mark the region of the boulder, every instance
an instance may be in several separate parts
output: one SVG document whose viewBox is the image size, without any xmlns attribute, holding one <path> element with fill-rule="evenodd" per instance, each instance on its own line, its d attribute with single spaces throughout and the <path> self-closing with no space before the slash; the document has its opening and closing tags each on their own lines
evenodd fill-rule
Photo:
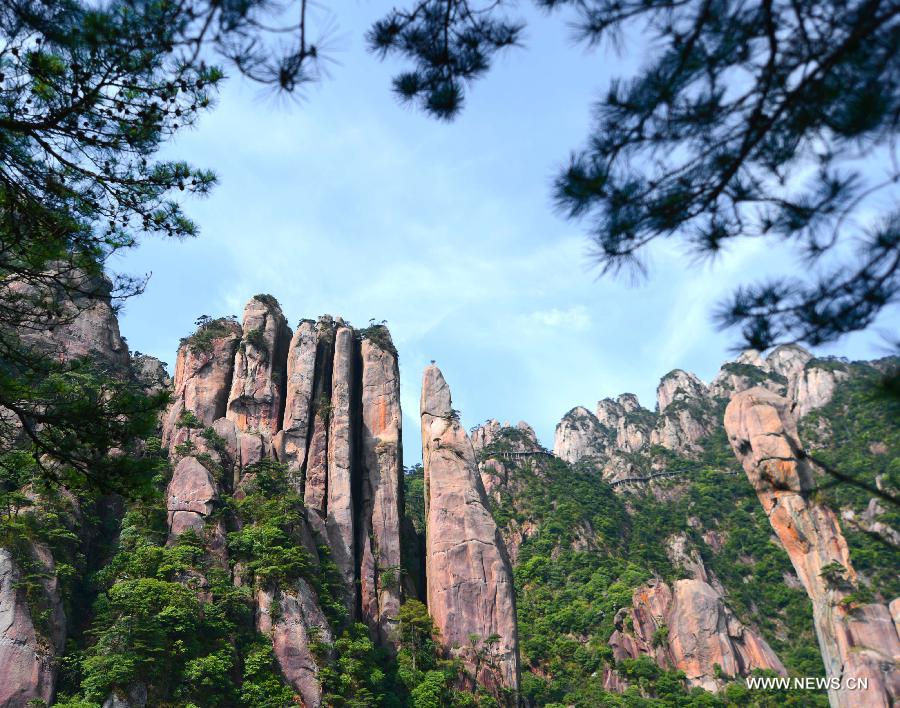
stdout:
<svg viewBox="0 0 900 708">
<path fill-rule="evenodd" d="M 489 510 L 486 494 L 479 475 L 473 448 L 453 409 L 449 388 L 439 369 L 432 364 L 424 372 L 421 402 L 421 414 L 426 514 L 426 570 L 428 607 L 438 629 L 442 645 L 449 654 L 460 657 L 471 673 L 476 673 L 476 662 L 469 649 L 471 635 L 478 637 L 482 643 L 492 637 L 497 640 L 489 649 L 495 659 L 493 668 L 482 663 L 478 665 L 475 680 L 492 691 L 502 686 L 517 692 L 519 684 L 519 664 L 515 601 L 511 567 L 504 543 Z"/>
<path fill-rule="evenodd" d="M 207 517 L 211 514 L 218 496 L 215 482 L 210 473 L 194 456 L 183 457 L 177 464 L 167 489 L 167 507 L 170 538 L 174 538 L 188 529 L 192 529 L 199 534 L 203 531 Z"/>
</svg>

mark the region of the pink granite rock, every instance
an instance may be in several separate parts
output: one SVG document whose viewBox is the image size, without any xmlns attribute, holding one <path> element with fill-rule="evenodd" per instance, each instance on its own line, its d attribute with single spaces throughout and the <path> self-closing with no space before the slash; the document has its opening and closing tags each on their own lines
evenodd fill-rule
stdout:
<svg viewBox="0 0 900 708">
<path fill-rule="evenodd" d="M 844 688 L 828 691 L 831 704 L 837 708 L 891 706 L 900 696 L 900 672 L 895 661 L 900 654 L 900 641 L 887 608 L 879 604 L 854 605 L 843 602 L 858 583 L 836 513 L 812 496 L 817 472 L 805 454 L 798 436 L 793 407 L 789 401 L 759 386 L 736 395 L 727 406 L 724 423 L 729 440 L 812 602 L 814 622 L 827 676 L 840 679 Z M 848 690 L 843 682 L 849 678 L 868 678 L 868 690 Z"/>
<path fill-rule="evenodd" d="M 398 640 L 396 629 L 400 603 L 401 573 L 400 529 L 403 466 L 402 461 L 400 386 L 398 359 L 387 329 L 380 327 L 375 338 L 367 337 L 361 343 L 361 422 L 360 439 L 362 464 L 361 481 L 359 552 L 360 556 L 360 595 L 363 620 L 368 624 L 380 644 L 395 649 Z"/>
<path fill-rule="evenodd" d="M 234 371 L 229 394 L 226 417 L 234 421 L 240 431 L 258 431 L 270 438 L 280 431 L 284 409 L 287 353 L 292 334 L 277 302 L 271 296 L 259 295 L 251 299 L 245 307 L 242 328 L 242 336 L 235 358 Z"/>
<path fill-rule="evenodd" d="M 491 638 L 497 640 L 491 646 L 495 669 L 480 664 L 475 680 L 492 690 L 502 686 L 517 691 L 519 684 L 519 662 L 515 602 L 511 567 L 503 541 L 489 510 L 485 492 L 478 471 L 472 446 L 453 409 L 449 389 L 438 367 L 428 366 L 424 373 L 420 408 L 425 478 L 426 530 L 426 570 L 428 605 L 446 651 L 462 658 L 469 671 L 475 673 L 476 663 L 468 648 L 472 634 L 482 643 Z"/>
</svg>

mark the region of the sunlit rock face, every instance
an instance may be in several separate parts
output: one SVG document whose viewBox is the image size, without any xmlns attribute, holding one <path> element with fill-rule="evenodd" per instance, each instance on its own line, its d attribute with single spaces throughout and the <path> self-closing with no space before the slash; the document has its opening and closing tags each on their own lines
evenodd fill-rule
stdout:
<svg viewBox="0 0 900 708">
<path fill-rule="evenodd" d="M 402 489 L 401 419 L 397 355 L 386 327 L 371 327 L 361 332 L 330 316 L 301 321 L 293 334 L 276 300 L 265 295 L 252 298 L 245 307 L 242 325 L 226 319 L 206 323 L 180 346 L 174 384 L 174 399 L 164 419 L 163 431 L 175 465 L 167 492 L 170 541 L 190 529 L 205 539 L 208 554 L 222 567 L 228 567 L 226 530 L 214 512 L 224 494 L 242 495 L 254 473 L 251 465 L 267 458 L 285 463 L 290 484 L 304 499 L 305 513 L 298 523 L 303 545 L 313 562 L 319 562 L 317 545 L 325 545 L 343 583 L 341 592 L 349 620 L 367 623 L 373 639 L 391 652 L 396 650 L 400 594 L 400 528 Z M 310 644 L 312 638 L 333 636 L 315 592 L 301 581 L 296 587 L 256 592 L 257 627 L 270 635 L 281 671 L 307 706 L 319 705 L 318 666 Z M 280 609 L 275 618 L 270 615 L 273 604 Z M 216 478 L 210 469 L 223 471 Z"/>
<path fill-rule="evenodd" d="M 869 688 L 864 691 L 849 691 L 843 682 L 841 689 L 828 691 L 834 706 L 892 706 L 900 694 L 900 671 L 895 663 L 900 651 L 900 641 L 887 607 L 877 603 L 855 606 L 843 602 L 858 583 L 837 515 L 828 507 L 814 500 L 816 471 L 803 449 L 797 432 L 795 404 L 759 386 L 736 395 L 727 406 L 724 421 L 729 440 L 812 602 L 814 623 L 827 675 L 831 677 L 868 679 Z M 840 583 L 832 580 L 836 572 L 841 578 Z"/>
<path fill-rule="evenodd" d="M 727 606 L 720 592 L 702 579 L 680 579 L 672 585 L 659 581 L 653 581 L 634 590 L 631 608 L 620 610 L 616 617 L 616 629 L 609 641 L 616 660 L 635 659 L 643 655 L 650 656 L 661 666 L 684 672 L 689 685 L 715 692 L 725 684 L 724 676 L 746 676 L 756 669 L 769 669 L 786 676 L 786 670 L 774 652 L 759 635 L 739 622 Z M 624 622 L 630 615 L 631 623 Z"/>
<path fill-rule="evenodd" d="M 495 667 L 481 666 L 476 681 L 490 689 L 502 686 L 517 691 L 519 684 L 519 657 L 512 570 L 504 544 L 490 511 L 472 445 L 453 411 L 449 387 L 438 367 L 430 366 L 424 372 L 420 408 L 425 478 L 426 530 L 426 568 L 428 607 L 438 629 L 443 647 L 449 654 L 461 657 L 472 672 L 476 664 L 467 651 L 472 634 L 483 641 L 495 635 L 498 639 L 493 651 L 497 659 Z"/>
</svg>

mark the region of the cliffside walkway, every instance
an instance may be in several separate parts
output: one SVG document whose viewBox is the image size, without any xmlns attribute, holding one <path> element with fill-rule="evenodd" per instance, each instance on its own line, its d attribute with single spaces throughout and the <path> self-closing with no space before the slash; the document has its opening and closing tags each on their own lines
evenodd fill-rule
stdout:
<svg viewBox="0 0 900 708">
<path fill-rule="evenodd" d="M 553 452 L 543 449 L 545 450 L 517 451 L 505 451 L 500 453 L 496 456 L 502 459 L 517 459 L 538 456 L 556 457 Z"/>
<path fill-rule="evenodd" d="M 646 484 L 657 479 L 670 478 L 685 476 L 689 476 L 696 471 L 692 469 L 684 469 L 680 470 L 663 471 L 644 476 L 626 478 L 609 482 L 610 487 L 614 488 L 627 485 L 637 485 Z M 720 473 L 730 475 L 738 475 L 739 471 L 723 470 Z"/>
<path fill-rule="evenodd" d="M 694 473 L 695 469 L 682 469 L 678 470 L 666 470 L 639 477 L 630 477 L 609 482 L 610 487 L 615 488 L 622 486 L 637 486 L 647 484 L 658 479 L 686 477 Z M 522 459 L 536 456 L 557 457 L 552 451 L 545 449 L 540 450 L 518 451 L 505 451 L 490 456 L 507 460 Z M 722 470 L 721 474 L 732 475 L 740 474 L 740 471 Z"/>
</svg>

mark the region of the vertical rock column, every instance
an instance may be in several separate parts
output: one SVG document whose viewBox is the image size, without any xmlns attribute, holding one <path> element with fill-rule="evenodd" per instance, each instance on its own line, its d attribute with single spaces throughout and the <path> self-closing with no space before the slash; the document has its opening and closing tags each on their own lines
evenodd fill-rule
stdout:
<svg viewBox="0 0 900 708">
<path fill-rule="evenodd" d="M 235 357 L 234 372 L 227 407 L 226 417 L 234 422 L 239 431 L 258 431 L 269 441 L 281 428 L 284 400 L 287 352 L 292 333 L 277 302 L 269 296 L 255 296 L 245 306 L 243 318 L 243 335 Z"/>
<path fill-rule="evenodd" d="M 856 576 L 837 517 L 831 509 L 814 501 L 811 495 L 815 487 L 814 469 L 801 447 L 791 406 L 787 400 L 765 389 L 757 387 L 738 393 L 727 406 L 724 423 L 729 440 L 812 602 L 814 623 L 827 677 L 840 680 L 841 688 L 828 691 L 831 705 L 837 708 L 878 708 L 892 706 L 900 695 L 900 671 L 895 663 L 900 652 L 900 640 L 886 606 L 874 603 L 849 607 L 842 603 L 856 585 Z M 868 690 L 848 690 L 847 679 L 868 679 Z"/>
<path fill-rule="evenodd" d="M 326 538 L 327 492 L 329 452 L 329 431 L 331 411 L 332 381 L 335 335 L 333 321 L 329 317 L 320 319 L 317 325 L 317 347 L 309 439 L 305 467 L 304 503 L 309 513 L 310 522 L 314 529 L 322 538 Z"/>
<path fill-rule="evenodd" d="M 326 531 L 333 558 L 343 578 L 346 589 L 345 602 L 352 616 L 356 606 L 354 516 L 353 484 L 352 479 L 356 430 L 353 402 L 354 383 L 356 370 L 357 343 L 353 330 L 345 326 L 339 326 L 335 332 L 329 429 L 328 439 Z"/>
<path fill-rule="evenodd" d="M 175 369 L 173 401 L 164 417 L 162 443 L 168 447 L 179 443 L 177 425 L 179 418 L 185 410 L 192 412 L 204 425 L 209 425 L 225 415 L 232 380 L 235 353 L 241 334 L 240 325 L 224 319 L 215 321 L 201 328 L 192 336 L 183 341 L 178 350 Z"/>
<path fill-rule="evenodd" d="M 300 470 L 305 461 L 308 443 L 315 371 L 317 344 L 316 324 L 310 320 L 302 320 L 291 340 L 287 354 L 285 405 L 282 428 L 275 438 L 275 446 L 279 460 L 286 464 L 294 479 L 299 491 L 303 492 Z"/>
<path fill-rule="evenodd" d="M 400 510 L 402 499 L 402 462 L 399 372 L 397 357 L 386 328 L 381 327 L 376 330 L 377 342 L 370 337 L 361 341 L 361 412 L 360 449 L 361 459 L 359 544 L 360 568 L 360 591 L 362 618 L 369 626 L 373 635 L 382 646 L 395 649 L 398 639 L 395 632 L 400 602 L 401 553 L 400 548 Z"/>
<path fill-rule="evenodd" d="M 492 690 L 503 686 L 517 692 L 519 684 L 519 657 L 512 571 L 504 544 L 490 512 L 471 444 L 453 410 L 449 388 L 437 366 L 429 366 L 424 373 L 421 401 L 421 423 L 425 480 L 427 597 L 429 610 L 441 634 L 441 640 L 450 653 L 461 657 L 478 682 Z M 490 650 L 494 655 L 497 669 L 493 670 L 466 650 L 474 633 L 483 640 L 498 638 Z"/>
</svg>

